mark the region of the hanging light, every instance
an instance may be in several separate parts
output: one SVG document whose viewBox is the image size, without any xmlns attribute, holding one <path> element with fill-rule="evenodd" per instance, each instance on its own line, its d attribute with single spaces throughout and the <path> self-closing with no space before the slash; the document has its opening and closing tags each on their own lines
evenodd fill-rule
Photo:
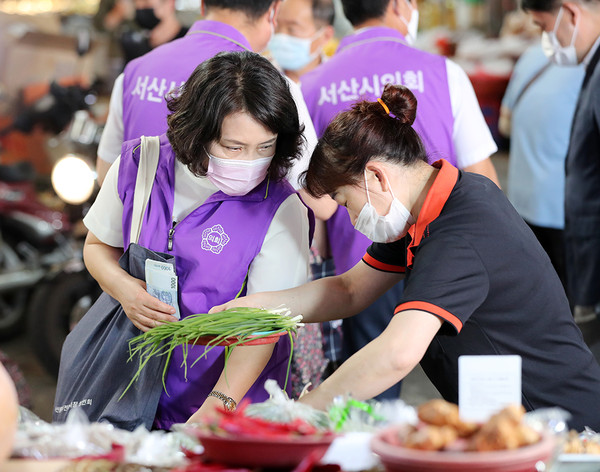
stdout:
<svg viewBox="0 0 600 472">
<path fill-rule="evenodd" d="M 66 202 L 70 204 L 80 204 L 88 200 L 93 193 L 96 177 L 95 173 L 85 160 L 73 154 L 68 154 L 57 162 L 52 170 L 51 177 L 52 186 L 59 197 Z"/>
</svg>

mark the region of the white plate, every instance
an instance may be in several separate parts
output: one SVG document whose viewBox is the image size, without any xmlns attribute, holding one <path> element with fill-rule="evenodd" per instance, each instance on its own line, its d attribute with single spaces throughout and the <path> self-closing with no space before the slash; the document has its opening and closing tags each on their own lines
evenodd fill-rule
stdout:
<svg viewBox="0 0 600 472">
<path fill-rule="evenodd" d="M 557 459 L 554 465 L 550 470 L 550 472 L 600 472 L 600 455 L 586 454 L 560 454 Z"/>
</svg>

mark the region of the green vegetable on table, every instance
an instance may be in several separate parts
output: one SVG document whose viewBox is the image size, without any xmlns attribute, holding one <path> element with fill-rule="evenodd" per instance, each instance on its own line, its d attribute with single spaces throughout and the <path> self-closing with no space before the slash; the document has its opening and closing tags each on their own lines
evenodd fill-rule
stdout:
<svg viewBox="0 0 600 472">
<path fill-rule="evenodd" d="M 166 355 L 167 359 L 162 376 L 163 386 L 166 392 L 165 378 L 173 351 L 177 346 L 181 345 L 183 349 L 183 361 L 182 365 L 187 376 L 187 357 L 190 344 L 195 344 L 203 337 L 213 338 L 206 343 L 204 352 L 193 362 L 190 368 L 216 346 L 225 343 L 225 369 L 232 349 L 251 340 L 255 340 L 287 332 L 291 342 L 292 346 L 288 363 L 288 371 L 286 375 L 286 385 L 288 379 L 291 363 L 293 348 L 293 340 L 292 335 L 301 324 L 302 316 L 290 317 L 290 311 L 286 308 L 268 310 L 260 308 L 239 307 L 212 314 L 194 314 L 175 322 L 160 325 L 142 334 L 131 339 L 129 343 L 130 361 L 139 356 L 139 368 L 121 396 L 120 399 L 139 377 L 140 373 L 151 357 Z"/>
</svg>

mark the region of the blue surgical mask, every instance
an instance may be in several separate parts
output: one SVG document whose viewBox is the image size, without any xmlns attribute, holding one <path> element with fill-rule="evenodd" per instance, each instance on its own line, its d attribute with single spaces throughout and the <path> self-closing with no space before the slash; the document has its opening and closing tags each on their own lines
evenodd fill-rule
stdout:
<svg viewBox="0 0 600 472">
<path fill-rule="evenodd" d="M 311 38 L 301 38 L 281 33 L 273 35 L 268 45 L 268 49 L 276 62 L 285 70 L 296 71 L 305 67 L 319 55 L 318 51 L 312 54 L 310 53 L 312 42 L 321 33 L 319 32 Z"/>
</svg>

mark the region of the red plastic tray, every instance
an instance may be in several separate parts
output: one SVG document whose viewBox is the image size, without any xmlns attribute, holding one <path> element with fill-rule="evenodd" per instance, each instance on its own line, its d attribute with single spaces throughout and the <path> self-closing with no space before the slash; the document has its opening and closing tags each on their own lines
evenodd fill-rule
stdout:
<svg viewBox="0 0 600 472">
<path fill-rule="evenodd" d="M 280 337 L 288 333 L 284 331 L 261 337 L 252 337 L 248 338 L 245 342 L 239 345 L 243 346 L 254 345 L 260 345 L 276 343 Z M 198 338 L 197 338 L 193 344 L 198 345 L 206 345 L 210 343 L 217 336 L 203 336 Z M 229 337 L 213 345 L 224 346 L 228 346 L 238 341 L 238 337 Z"/>
<path fill-rule="evenodd" d="M 189 434 L 196 436 L 204 448 L 203 457 L 207 460 L 230 465 L 252 467 L 283 467 L 288 468 L 297 466 L 305 458 L 311 455 L 311 459 L 317 462 L 322 458 L 336 435 L 331 434 L 317 437 L 309 436 L 294 438 L 261 438 L 238 436 L 218 436 L 201 430 L 201 429 L 191 427 L 184 430 Z"/>
</svg>

